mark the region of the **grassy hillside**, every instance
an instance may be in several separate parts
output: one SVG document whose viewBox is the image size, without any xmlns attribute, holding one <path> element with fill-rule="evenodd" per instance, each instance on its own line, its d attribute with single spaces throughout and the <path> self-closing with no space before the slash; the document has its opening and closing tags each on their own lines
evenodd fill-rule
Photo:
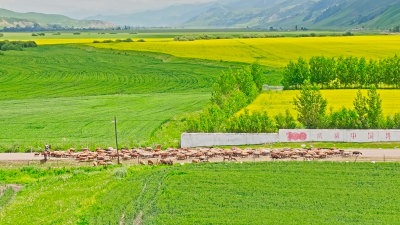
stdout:
<svg viewBox="0 0 400 225">
<path fill-rule="evenodd" d="M 400 10 L 400 6 L 396 6 L 398 7 L 393 7 L 385 11 L 382 15 L 382 16 L 374 18 L 374 19 L 366 23 L 368 26 L 378 28 L 391 28 L 399 25 L 400 24 L 399 20 Z"/>
<path fill-rule="evenodd" d="M 360 27 L 367 27 L 377 29 L 385 29 L 398 25 L 398 20 L 400 16 L 398 9 L 400 8 L 400 3 L 395 0 L 384 0 L 380 1 L 366 0 L 350 0 L 352 1 L 343 2 L 341 5 L 337 6 L 337 10 L 333 13 L 320 21 L 319 21 L 313 26 L 320 27 L 333 27 L 337 28 Z"/>
<path fill-rule="evenodd" d="M 214 4 L 209 5 L 207 10 L 193 15 L 192 18 L 184 22 L 185 27 L 238 27 L 242 28 L 247 27 L 256 27 L 264 29 L 272 28 L 285 30 L 287 29 L 294 30 L 301 27 L 324 29 L 336 29 L 343 30 L 355 28 L 380 29 L 384 30 L 398 25 L 398 20 L 400 16 L 397 10 L 400 6 L 400 3 L 396 0 L 384 0 L 380 1 L 370 0 L 327 0 L 323 1 L 307 0 L 292 0 L 288 1 L 282 0 L 267 1 L 261 0 L 255 0 L 243 1 L 231 0 L 229 1 L 220 1 Z"/>
<path fill-rule="evenodd" d="M 113 51 L 88 47 L 59 46 L 41 46 L 23 51 L 11 51 L 0 57 L 0 96 L 0 138 L 0 151 L 10 150 L 23 151 L 50 143 L 55 147 L 114 146 L 112 119 L 114 115 L 118 117 L 121 145 L 137 145 L 144 142 L 161 124 L 175 116 L 201 109 L 207 102 L 213 79 L 222 71 L 239 65 L 197 60 L 181 59 L 160 54 Z"/>
<path fill-rule="evenodd" d="M 396 177 L 400 175 L 400 168 L 397 163 L 373 164 L 369 163 L 293 162 L 268 162 L 270 163 L 216 164 L 188 165 L 168 167 L 76 168 L 42 169 L 27 167 L 20 169 L 0 169 L 0 176 L 5 183 L 24 183 L 24 187 L 12 201 L 8 203 L 0 213 L 1 224 L 22 224 L 28 220 L 32 224 L 131 224 L 138 221 L 142 224 L 308 224 L 312 223 L 323 224 L 395 224 L 399 221 L 400 197 L 397 190 L 400 183 Z"/>
<path fill-rule="evenodd" d="M 8 10 L 0 8 L 0 21 L 3 20 L 11 22 L 16 19 L 22 20 L 26 22 L 37 23 L 43 27 L 47 27 L 50 25 L 59 25 L 63 27 L 87 28 L 111 28 L 113 24 L 100 21 L 92 20 L 78 20 L 70 18 L 66 16 L 54 14 L 47 14 L 31 12 L 27 13 L 23 13 L 15 12 Z M 10 27 L 15 27 L 14 25 Z"/>
<path fill-rule="evenodd" d="M 0 57 L 1 68 L 0 73 L 0 99 L 20 99 L 24 98 L 49 97 L 90 96 L 113 94 L 159 93 L 172 92 L 186 92 L 197 91 L 204 92 L 210 90 L 212 80 L 222 70 L 228 68 L 229 64 L 223 64 L 215 62 L 179 59 L 166 55 L 142 53 L 113 51 L 88 47 L 84 48 L 61 46 L 41 46 L 37 48 L 20 51 L 7 52 L 5 56 Z"/>
</svg>

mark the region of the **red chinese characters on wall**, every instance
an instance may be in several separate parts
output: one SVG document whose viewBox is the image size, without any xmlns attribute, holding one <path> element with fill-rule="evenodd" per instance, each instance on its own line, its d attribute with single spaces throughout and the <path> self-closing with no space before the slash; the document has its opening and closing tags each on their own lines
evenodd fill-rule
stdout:
<svg viewBox="0 0 400 225">
<path fill-rule="evenodd" d="M 299 133 L 295 132 L 289 132 L 288 131 L 287 136 L 288 141 L 306 141 L 307 139 L 307 134 L 303 132 Z"/>
<path fill-rule="evenodd" d="M 368 140 L 373 140 L 374 138 L 374 133 L 372 132 L 368 132 Z"/>
<path fill-rule="evenodd" d="M 386 140 L 391 140 L 391 134 L 392 133 L 388 132 L 386 134 Z"/>
</svg>

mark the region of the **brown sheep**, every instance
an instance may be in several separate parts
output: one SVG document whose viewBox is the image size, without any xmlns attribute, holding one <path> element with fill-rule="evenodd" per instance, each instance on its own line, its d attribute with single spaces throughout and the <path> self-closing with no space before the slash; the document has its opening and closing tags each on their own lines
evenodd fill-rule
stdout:
<svg viewBox="0 0 400 225">
<path fill-rule="evenodd" d="M 177 156 L 177 160 L 185 160 L 186 159 L 186 155 L 184 154 L 178 154 Z"/>
<path fill-rule="evenodd" d="M 281 158 L 280 154 L 276 153 L 271 153 L 271 155 L 270 155 L 272 159 L 280 159 Z"/>
<path fill-rule="evenodd" d="M 103 161 L 98 161 L 97 164 L 101 166 L 107 166 L 107 163 Z"/>
</svg>

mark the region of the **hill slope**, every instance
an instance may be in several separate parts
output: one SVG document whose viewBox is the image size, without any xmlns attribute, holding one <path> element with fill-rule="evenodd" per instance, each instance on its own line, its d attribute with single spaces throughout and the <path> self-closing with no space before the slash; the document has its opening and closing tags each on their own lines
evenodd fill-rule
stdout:
<svg viewBox="0 0 400 225">
<path fill-rule="evenodd" d="M 180 26 L 186 21 L 190 20 L 194 15 L 198 15 L 202 13 L 209 8 L 213 4 L 182 4 L 168 7 L 160 10 L 153 10 L 136 13 L 116 15 L 112 16 L 106 16 L 100 15 L 87 18 L 93 20 L 99 20 L 108 21 L 115 24 L 122 25 L 136 26 L 151 27 L 163 27 Z"/>
<path fill-rule="evenodd" d="M 43 28 L 59 27 L 64 28 L 108 28 L 113 27 L 113 24 L 97 20 L 78 20 L 74 19 L 61 15 L 52 14 L 32 13 L 19 13 L 4 9 L 0 9 L 0 28 L 5 27 L 11 28 L 16 27 L 34 27 L 36 24 Z"/>
<path fill-rule="evenodd" d="M 197 16 L 188 21 L 185 25 L 192 26 L 208 26 L 217 27 L 221 26 L 234 27 L 243 27 L 247 26 L 254 27 L 283 27 L 284 29 L 297 27 L 301 26 L 315 28 L 354 28 L 358 27 L 377 28 L 389 28 L 398 25 L 400 17 L 400 2 L 396 0 L 384 0 L 380 1 L 368 0 L 322 0 L 318 1 L 314 0 L 275 0 L 266 4 L 266 1 L 260 0 L 253 0 L 245 3 L 233 2 L 229 4 L 242 4 L 241 8 L 237 10 L 231 10 L 227 7 L 222 6 L 211 8 L 207 12 Z"/>
<path fill-rule="evenodd" d="M 363 27 L 377 29 L 386 29 L 400 24 L 400 2 L 397 0 L 384 0 L 380 1 L 370 0 L 250 0 L 246 1 L 236 0 L 225 0 L 203 4 L 189 4 L 172 6 L 161 10 L 153 11 L 149 11 L 113 17 L 93 17 L 97 19 L 109 20 L 118 24 L 123 25 L 154 26 L 180 26 L 196 28 L 241 28 L 245 27 L 264 28 L 272 27 L 286 29 L 295 29 L 295 27 L 320 28 L 336 28 L 343 29 Z"/>
</svg>

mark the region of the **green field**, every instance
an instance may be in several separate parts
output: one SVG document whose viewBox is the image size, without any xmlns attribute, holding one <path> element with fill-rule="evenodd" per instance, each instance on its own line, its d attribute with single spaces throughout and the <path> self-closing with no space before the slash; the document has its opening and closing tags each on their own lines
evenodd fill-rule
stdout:
<svg viewBox="0 0 400 225">
<path fill-rule="evenodd" d="M 89 168 L 74 168 L 42 169 L 31 167 L 15 169 L 0 169 L 1 182 L 14 183 L 25 183 L 24 187 L 0 212 L 1 224 L 23 224 L 27 221 L 32 224 L 131 224 L 134 220 L 143 224 L 397 224 L 400 218 L 397 212 L 400 210 L 400 196 L 398 191 L 400 170 L 399 163 L 376 163 L 290 162 L 268 162 L 264 163 L 181 165 L 169 167 Z"/>
<path fill-rule="evenodd" d="M 22 151 L 38 150 L 47 142 L 56 148 L 105 147 L 114 146 L 112 117 L 117 116 L 119 122 L 120 144 L 127 147 L 142 145 L 167 144 L 173 143 L 176 147 L 179 143 L 179 132 L 184 131 L 180 126 L 173 130 L 170 126 L 165 133 L 160 128 L 163 124 L 204 108 L 208 101 L 214 80 L 221 72 L 258 62 L 265 65 L 265 83 L 278 86 L 282 77 L 282 68 L 287 62 L 300 56 L 307 58 L 316 55 L 336 56 L 345 55 L 364 56 L 368 58 L 377 58 L 394 55 L 399 49 L 400 38 L 396 36 L 313 37 L 307 38 L 283 38 L 208 40 L 188 42 L 179 42 L 171 40 L 173 36 L 196 34 L 200 31 L 187 31 L 166 32 L 158 31 L 138 33 L 83 32 L 79 35 L 74 35 L 70 32 L 63 32 L 60 36 L 47 33 L 45 37 L 32 37 L 30 33 L 6 33 L 3 39 L 36 40 L 40 46 L 22 51 L 6 51 L 0 58 L 0 152 L 9 151 Z M 248 108 L 252 110 L 267 111 L 272 115 L 282 112 L 291 105 L 294 92 L 285 92 L 279 96 L 268 97 L 264 93 Z M 331 93 L 328 100 L 335 109 L 351 104 L 355 90 L 338 90 Z M 384 113 L 388 115 L 399 111 L 395 103 L 397 94 L 396 90 L 387 90 L 383 96 Z M 97 39 L 129 38 L 145 38 L 147 42 L 119 43 L 91 43 Z M 247 31 L 228 31 L 224 33 L 239 36 Z M 209 34 L 223 34 L 224 31 L 208 31 Z M 283 33 L 288 36 L 302 33 Z"/>
<path fill-rule="evenodd" d="M 42 46 L 22 51 L 9 51 L 0 57 L 0 122 L 0 151 L 27 151 L 41 147 L 47 142 L 56 147 L 65 148 L 91 146 L 114 146 L 112 119 L 116 116 L 119 122 L 120 145 L 142 145 L 160 125 L 178 115 L 202 109 L 209 99 L 211 87 L 214 79 L 220 72 L 241 65 L 237 64 L 175 58 L 171 56 L 160 54 L 104 50 L 87 47 L 58 45 L 56 46 Z"/>
</svg>

